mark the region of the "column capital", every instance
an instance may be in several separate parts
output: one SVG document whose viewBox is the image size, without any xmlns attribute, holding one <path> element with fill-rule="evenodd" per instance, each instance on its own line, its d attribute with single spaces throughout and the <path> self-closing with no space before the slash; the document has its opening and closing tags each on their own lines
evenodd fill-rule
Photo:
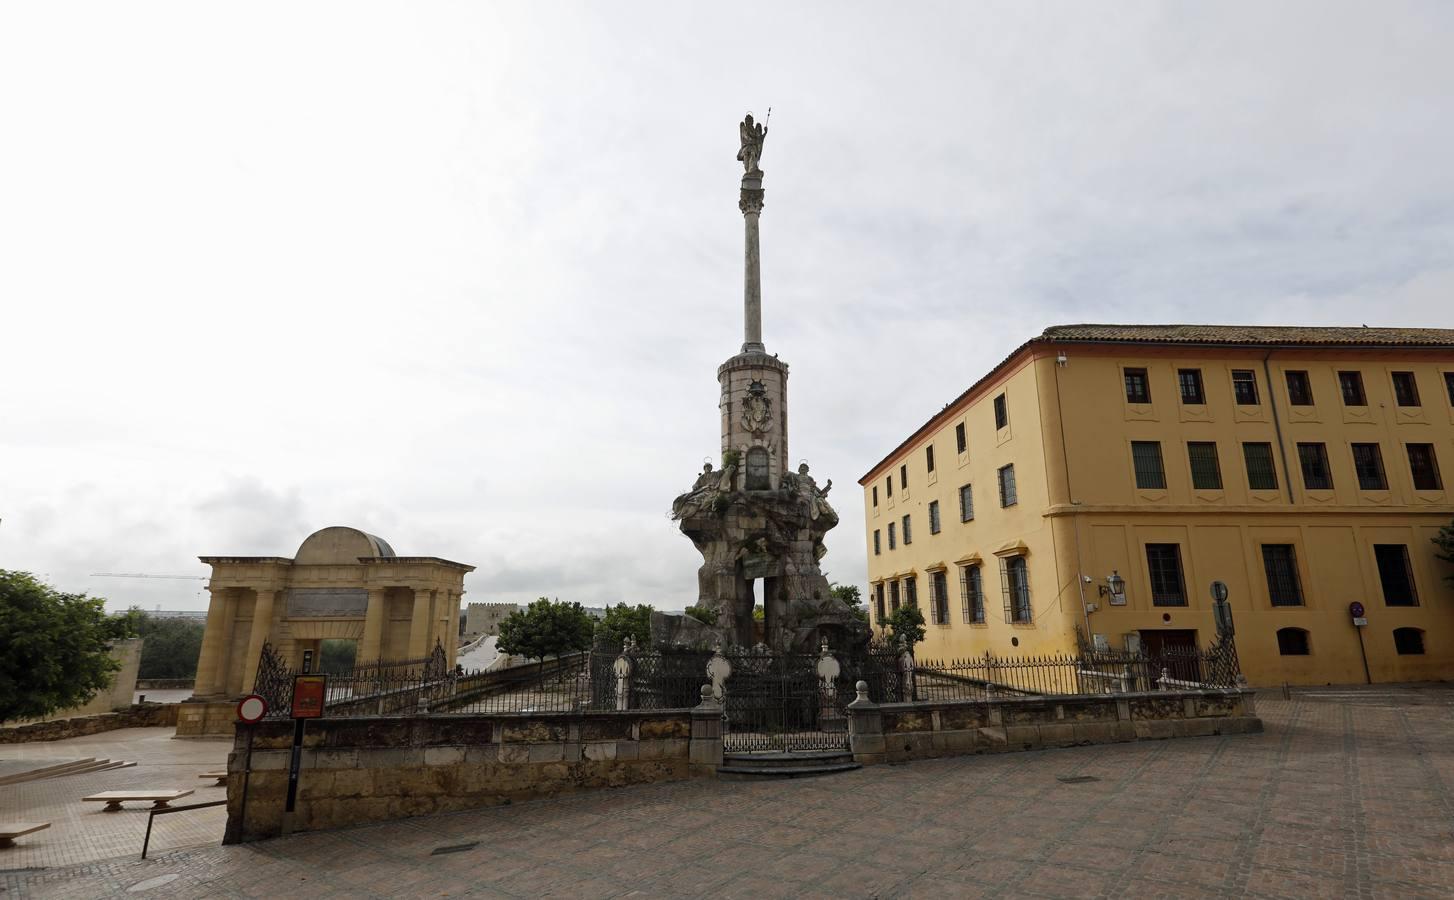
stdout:
<svg viewBox="0 0 1454 900">
<path fill-rule="evenodd" d="M 765 205 L 765 192 L 762 188 L 752 189 L 744 187 L 740 190 L 739 209 L 745 215 L 760 215 Z"/>
</svg>

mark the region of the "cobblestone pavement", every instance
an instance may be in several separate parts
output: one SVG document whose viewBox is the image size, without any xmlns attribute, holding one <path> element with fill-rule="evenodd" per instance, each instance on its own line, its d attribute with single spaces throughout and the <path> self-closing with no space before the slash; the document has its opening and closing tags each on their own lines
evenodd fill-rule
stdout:
<svg viewBox="0 0 1454 900">
<path fill-rule="evenodd" d="M 149 789 L 192 789 L 195 793 L 178 801 L 178 805 L 225 799 L 225 789 L 197 777 L 202 772 L 224 768 L 231 741 L 173 740 L 173 728 L 133 728 L 56 741 L 0 745 L 0 761 L 33 760 L 41 763 L 86 757 L 118 759 L 137 762 L 135 767 L 64 776 L 0 787 L 0 820 L 50 821 L 51 829 L 18 839 L 16 847 L 0 851 L 0 873 L 12 869 L 65 866 L 124 855 L 139 855 L 147 823 L 147 803 L 128 803 L 121 812 L 103 813 L 101 803 L 83 803 L 80 798 L 104 790 Z M 165 815 L 155 819 L 151 846 L 160 850 L 218 843 L 225 823 L 225 808 L 218 807 Z M 0 874 L 0 890 L 8 884 Z"/>
<path fill-rule="evenodd" d="M 335 897 L 485 896 L 944 897 L 1449 896 L 1454 889 L 1454 691 L 1433 688 L 1259 700 L 1268 733 L 948 759 L 869 768 L 835 777 L 768 784 L 704 781 L 638 787 L 287 838 L 238 847 L 206 847 L 167 852 L 145 863 L 131 858 L 0 876 L 10 895 L 53 897 L 141 896 L 240 897 L 306 895 L 312 900 Z M 436 855 L 431 850 L 475 843 L 469 849 Z M 1094 776 L 1097 781 L 1064 783 L 1063 776 Z"/>
</svg>

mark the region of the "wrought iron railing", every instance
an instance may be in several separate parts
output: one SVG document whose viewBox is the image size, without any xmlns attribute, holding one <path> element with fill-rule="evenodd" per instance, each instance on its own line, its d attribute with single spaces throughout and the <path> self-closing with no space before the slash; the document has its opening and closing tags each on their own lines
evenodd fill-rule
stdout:
<svg viewBox="0 0 1454 900">
<path fill-rule="evenodd" d="M 1241 680 L 1234 647 L 1227 642 L 1208 649 L 1167 650 L 1157 654 L 1108 652 L 1077 655 L 1053 655 L 1005 657 L 986 656 L 944 661 L 919 660 L 914 664 L 915 700 L 958 699 L 984 700 L 1014 696 L 1121 693 L 1147 691 L 1237 688 Z"/>
</svg>

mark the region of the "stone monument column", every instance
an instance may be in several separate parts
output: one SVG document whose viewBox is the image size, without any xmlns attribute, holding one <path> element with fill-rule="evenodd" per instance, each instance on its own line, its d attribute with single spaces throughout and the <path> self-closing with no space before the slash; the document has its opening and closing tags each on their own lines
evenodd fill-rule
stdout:
<svg viewBox="0 0 1454 900">
<path fill-rule="evenodd" d="M 231 628 L 229 598 L 229 588 L 209 586 L 211 596 L 194 688 L 194 697 L 214 697 L 226 694 L 226 640 Z"/>
<path fill-rule="evenodd" d="M 275 602 L 277 591 L 272 588 L 257 588 L 253 612 L 253 617 L 247 652 L 247 656 L 243 661 L 243 677 L 241 688 L 242 693 L 251 692 L 255 681 L 263 644 L 271 633 Z"/>
<path fill-rule="evenodd" d="M 369 587 L 363 635 L 359 643 L 356 655 L 356 665 L 375 663 L 382 655 L 382 640 L 386 616 L 387 587 Z"/>
<path fill-rule="evenodd" d="M 759 224 L 760 215 L 764 205 L 763 172 L 744 174 L 741 184 L 739 207 L 745 218 L 745 252 L 744 285 L 745 336 L 742 353 L 763 352 L 761 315 L 762 311 L 760 265 Z"/>
<path fill-rule="evenodd" d="M 414 597 L 408 645 L 408 658 L 414 659 L 427 656 L 433 647 L 429 641 L 430 636 L 433 601 L 433 589 L 418 587 L 413 590 Z"/>
</svg>

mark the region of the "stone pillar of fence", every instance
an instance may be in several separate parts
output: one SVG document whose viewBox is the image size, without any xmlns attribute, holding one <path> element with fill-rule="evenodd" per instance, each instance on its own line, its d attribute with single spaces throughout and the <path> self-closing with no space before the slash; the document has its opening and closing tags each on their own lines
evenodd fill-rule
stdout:
<svg viewBox="0 0 1454 900">
<path fill-rule="evenodd" d="M 633 647 L 632 639 L 628 637 L 624 643 L 622 651 L 613 664 L 616 686 L 615 709 L 619 711 L 629 710 L 631 706 L 632 677 L 634 666 L 634 662 L 629 654 Z"/>
<path fill-rule="evenodd" d="M 915 673 L 916 663 L 911 647 L 900 643 L 904 647 L 899 660 L 903 690 L 902 700 L 911 702 L 918 700 L 915 684 Z"/>
<path fill-rule="evenodd" d="M 879 705 L 869 701 L 867 681 L 859 680 L 855 685 L 857 697 L 847 708 L 850 750 L 856 762 L 863 764 L 877 764 L 885 761 L 886 747 Z"/>
<path fill-rule="evenodd" d="M 723 707 L 713 694 L 713 684 L 703 684 L 701 690 L 701 702 L 691 710 L 691 734 L 689 750 L 689 771 L 693 777 L 715 777 L 717 768 L 723 763 L 722 721 Z"/>
</svg>

